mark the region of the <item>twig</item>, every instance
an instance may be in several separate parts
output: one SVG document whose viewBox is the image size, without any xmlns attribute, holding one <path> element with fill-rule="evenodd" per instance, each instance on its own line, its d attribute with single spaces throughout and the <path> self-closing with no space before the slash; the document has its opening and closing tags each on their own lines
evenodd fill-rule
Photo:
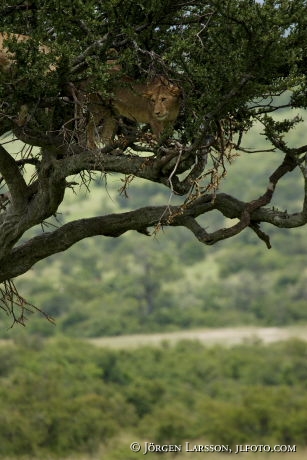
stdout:
<svg viewBox="0 0 307 460">
<path fill-rule="evenodd" d="M 35 310 L 40 313 L 51 323 L 55 325 L 55 321 L 53 317 L 44 312 L 40 309 L 27 301 L 20 295 L 12 279 L 3 282 L 3 287 L 4 288 L 0 287 L 0 308 L 5 311 L 7 315 L 13 317 L 13 322 L 11 328 L 17 323 L 25 327 L 27 319 L 26 314 L 27 313 L 33 314 Z M 17 316 L 15 309 L 18 308 L 19 313 Z"/>
</svg>

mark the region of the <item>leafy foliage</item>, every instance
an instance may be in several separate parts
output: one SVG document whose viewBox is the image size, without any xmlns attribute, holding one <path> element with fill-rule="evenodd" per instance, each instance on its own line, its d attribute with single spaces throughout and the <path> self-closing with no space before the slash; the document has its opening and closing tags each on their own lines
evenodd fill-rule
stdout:
<svg viewBox="0 0 307 460">
<path fill-rule="evenodd" d="M 16 137 L 32 147 L 20 149 L 1 144 L 0 183 L 4 188 L 0 213 L 0 281 L 4 282 L 26 272 L 38 261 L 65 250 L 82 239 L 98 235 L 118 237 L 130 229 L 147 235 L 149 227 L 186 227 L 200 243 L 208 245 L 231 238 L 249 228 L 270 248 L 270 239 L 262 228 L 266 223 L 279 228 L 291 228 L 305 225 L 307 219 L 305 194 L 302 186 L 299 211 L 291 213 L 271 206 L 278 183 L 295 169 L 306 182 L 305 156 L 307 149 L 300 141 L 290 146 L 287 139 L 288 132 L 302 121 L 299 115 L 283 117 L 285 108 L 305 109 L 306 95 L 306 2 L 231 0 L 226 2 L 195 0 L 182 3 L 172 0 L 133 1 L 75 2 L 4 0 L 0 12 L 1 29 L 6 32 L 28 35 L 28 40 L 18 41 L 14 34 L 5 41 L 11 60 L 4 54 L 6 67 L 1 74 L 0 89 L 0 135 L 11 130 Z M 112 89 L 128 77 L 142 81 L 149 81 L 159 74 L 182 89 L 182 109 L 173 133 L 167 132 L 158 143 L 144 126 L 139 130 L 122 118 L 116 142 L 91 150 L 86 143 L 86 126 L 92 115 L 86 101 L 90 94 L 99 92 L 99 100 L 112 111 Z M 70 221 L 49 232 L 41 232 L 47 220 L 56 215 L 69 187 L 76 185 L 70 176 L 76 176 L 89 187 L 96 172 L 104 174 L 117 173 L 124 175 L 124 191 L 134 176 L 167 188 L 171 194 L 182 197 L 175 203 L 168 199 L 161 207 L 154 205 L 124 213 Z M 221 183 L 237 153 L 255 151 L 255 144 L 249 149 L 245 144 L 248 132 L 259 123 L 273 151 L 278 159 L 259 194 L 244 202 L 235 194 L 217 193 Z M 218 223 L 212 212 L 222 215 L 218 227 L 209 232 L 199 222 L 204 215 L 212 217 L 212 224 Z M 157 283 L 138 292 L 136 296 L 149 299 L 148 291 L 157 292 L 160 287 Z M 115 54 L 119 71 L 110 71 L 108 60 L 112 49 Z M 235 224 L 224 226 L 224 219 L 239 219 Z M 25 233 L 30 229 L 35 229 L 36 238 Z"/>
<path fill-rule="evenodd" d="M 0 436 L 0 456 L 25 454 L 40 458 L 54 455 L 56 459 L 72 453 L 95 453 L 100 446 L 104 445 L 104 454 L 113 459 L 129 458 L 129 444 L 136 439 L 162 444 L 183 444 L 187 438 L 191 441 L 204 440 L 208 443 L 224 444 L 295 444 L 301 447 L 306 446 L 306 362 L 307 344 L 297 340 L 265 346 L 259 343 L 247 343 L 227 349 L 222 347 L 206 348 L 195 342 L 181 342 L 172 347 L 167 345 L 157 348 L 141 348 L 131 351 L 117 351 L 97 348 L 78 341 L 63 339 L 47 343 L 24 341 L 19 338 L 19 344 L 1 347 L 1 358 L 5 357 L 6 368 L 0 376 L 1 425 Z"/>
</svg>

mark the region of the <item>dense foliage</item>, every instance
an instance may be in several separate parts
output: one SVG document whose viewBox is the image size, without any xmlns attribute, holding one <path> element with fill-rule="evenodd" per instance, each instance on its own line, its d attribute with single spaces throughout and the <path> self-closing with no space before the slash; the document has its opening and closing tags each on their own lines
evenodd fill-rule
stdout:
<svg viewBox="0 0 307 460">
<path fill-rule="evenodd" d="M 62 339 L 48 344 L 29 340 L 10 346 L 1 346 L 0 402 L 1 406 L 0 429 L 0 456 L 26 454 L 31 457 L 46 458 L 53 453 L 58 459 L 71 452 L 94 452 L 104 444 L 103 458 L 115 460 L 135 458 L 136 454 L 129 449 L 130 442 L 138 440 L 166 444 L 182 444 L 186 441 L 219 444 L 277 444 L 298 445 L 298 450 L 307 444 L 306 430 L 307 416 L 306 412 L 307 344 L 296 340 L 267 346 L 257 343 L 248 343 L 228 349 L 222 347 L 206 348 L 195 342 L 181 342 L 171 348 L 166 344 L 158 348 L 141 348 L 131 351 L 100 349 L 77 341 Z"/>
<path fill-rule="evenodd" d="M 234 236 L 246 229 L 252 232 L 270 248 L 271 242 L 262 223 L 269 223 L 271 227 L 291 228 L 305 225 L 307 217 L 303 183 L 306 179 L 305 156 L 307 149 L 301 139 L 290 147 L 286 134 L 302 120 L 295 113 L 284 119 L 284 108 L 301 109 L 306 108 L 306 1 L 239 0 L 193 0 L 182 2 L 172 0 L 122 1 L 117 0 L 77 2 L 3 0 L 0 11 L 0 27 L 2 31 L 28 35 L 30 40 L 19 43 L 13 38 L 6 42 L 15 60 L 0 75 L 0 135 L 13 130 L 14 136 L 32 146 L 22 150 L 14 142 L 10 150 L 4 141 L 0 147 L 0 184 L 3 188 L 0 211 L 0 281 L 5 283 L 2 299 L 7 310 L 14 302 L 25 305 L 8 280 L 26 272 L 38 261 L 65 250 L 80 240 L 97 235 L 117 237 L 130 230 L 148 234 L 148 228 L 185 227 L 202 243 L 209 245 Z M 139 130 L 122 120 L 120 136 L 115 143 L 92 151 L 84 143 L 84 125 L 91 115 L 78 96 L 82 91 L 88 94 L 99 90 L 101 99 L 106 103 L 112 96 L 112 87 L 122 76 L 121 72 L 110 72 L 107 62 L 110 50 L 115 48 L 123 75 L 142 81 L 161 75 L 182 88 L 182 108 L 172 137 L 155 142 L 144 126 Z M 96 217 L 69 221 L 55 229 L 45 227 L 46 221 L 58 212 L 68 189 L 76 186 L 76 178 L 90 187 L 95 172 L 107 175 L 114 172 L 124 175 L 124 190 L 133 176 L 167 188 L 170 195 L 160 206 L 150 205 L 138 209 L 132 204 L 133 212 L 104 215 L 105 209 Z M 221 181 L 237 153 L 250 151 L 246 144 L 246 133 L 259 122 L 262 130 L 278 160 L 266 174 L 263 188 L 244 202 L 234 189 L 231 195 L 217 192 Z M 300 203 L 297 212 L 288 212 L 281 202 L 281 208 L 269 207 L 278 183 L 294 169 L 301 175 Z M 203 225 L 198 218 L 205 215 L 210 222 Z M 224 217 L 239 220 L 229 223 L 225 226 Z M 40 52 L 42 44 L 48 47 L 49 53 Z M 214 212 L 218 212 L 223 218 L 217 222 Z M 34 227 L 37 236 L 25 232 Z M 172 198 L 175 193 L 182 199 L 176 202 Z M 39 152 L 31 147 L 41 147 Z"/>
</svg>

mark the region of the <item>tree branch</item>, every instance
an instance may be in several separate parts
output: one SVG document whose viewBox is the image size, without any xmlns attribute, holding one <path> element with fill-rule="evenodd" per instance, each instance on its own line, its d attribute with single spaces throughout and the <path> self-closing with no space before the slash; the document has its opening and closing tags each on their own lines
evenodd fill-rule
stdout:
<svg viewBox="0 0 307 460">
<path fill-rule="evenodd" d="M 259 199 L 249 203 L 245 203 L 226 194 L 222 193 L 215 195 L 207 194 L 182 206 L 173 206 L 147 207 L 124 213 L 79 220 L 68 223 L 53 231 L 35 237 L 13 249 L 1 260 L 0 269 L 0 282 L 21 275 L 31 268 L 36 262 L 58 252 L 64 251 L 77 242 L 85 238 L 97 235 L 113 237 L 117 237 L 130 230 L 146 233 L 148 227 L 159 226 L 184 226 L 190 230 L 198 240 L 205 244 L 210 245 L 237 234 L 249 225 L 263 241 L 270 247 L 269 239 L 259 228 L 259 222 L 267 222 L 275 226 L 289 228 L 305 225 L 307 221 L 307 186 L 306 188 L 303 212 L 290 215 L 276 210 L 263 207 L 263 203 L 271 197 L 274 187 L 270 185 L 265 193 Z M 226 218 L 240 218 L 239 222 L 230 228 L 220 229 L 210 234 L 196 221 L 197 217 L 213 210 L 219 210 Z M 294 166 L 292 160 L 286 157 L 282 165 L 270 176 L 270 184 L 274 183 Z"/>
<path fill-rule="evenodd" d="M 85 62 L 87 57 L 102 49 L 107 47 L 106 43 L 109 36 L 109 34 L 105 34 L 103 37 L 95 41 L 82 53 L 79 56 L 75 57 L 72 63 L 72 67 L 71 72 L 74 73 L 78 72 Z"/>
<path fill-rule="evenodd" d="M 27 195 L 27 186 L 21 173 L 18 166 L 15 161 L 7 151 L 0 145 L 0 172 L 8 187 L 11 197 L 11 201 L 13 206 L 16 210 L 20 209 L 24 207 Z"/>
</svg>

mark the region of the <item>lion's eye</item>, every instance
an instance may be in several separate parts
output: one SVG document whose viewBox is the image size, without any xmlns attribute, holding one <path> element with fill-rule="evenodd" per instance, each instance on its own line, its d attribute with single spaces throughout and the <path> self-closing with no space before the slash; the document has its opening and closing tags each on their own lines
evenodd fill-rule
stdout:
<svg viewBox="0 0 307 460">
<path fill-rule="evenodd" d="M 155 99 L 153 98 L 151 98 L 151 102 L 154 103 L 155 103 Z"/>
<path fill-rule="evenodd" d="M 161 102 L 164 102 L 168 99 L 166 97 L 161 97 Z"/>
</svg>

